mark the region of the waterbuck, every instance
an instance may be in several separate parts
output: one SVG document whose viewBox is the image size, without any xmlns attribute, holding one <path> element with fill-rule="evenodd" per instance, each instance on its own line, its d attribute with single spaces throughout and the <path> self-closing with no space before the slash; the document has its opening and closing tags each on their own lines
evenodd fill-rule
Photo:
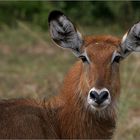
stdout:
<svg viewBox="0 0 140 140">
<path fill-rule="evenodd" d="M 13 100 L 4 100 L 0 102 L 0 138 L 35 138 L 33 139 L 41 138 L 74 138 L 79 139 L 77 138 L 85 139 L 83 138 L 102 139 L 108 139 L 112 138 L 116 123 L 116 109 L 118 100 L 120 93 L 120 81 L 119 68 L 120 62 L 133 52 L 140 52 L 140 22 L 139 22 L 132 26 L 122 39 L 116 37 L 105 35 L 107 36 L 82 36 L 80 32 L 76 29 L 72 22 L 60 11 L 52 11 L 48 18 L 50 34 L 54 42 L 59 46 L 73 52 L 75 56 L 79 59 L 71 69 L 65 78 L 63 85 L 58 95 L 48 101 L 44 100 L 19 99 Z"/>
</svg>

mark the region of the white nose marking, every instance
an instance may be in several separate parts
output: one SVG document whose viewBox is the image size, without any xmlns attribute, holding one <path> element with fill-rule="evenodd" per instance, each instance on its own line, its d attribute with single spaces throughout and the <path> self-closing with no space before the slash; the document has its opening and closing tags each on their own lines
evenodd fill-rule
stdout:
<svg viewBox="0 0 140 140">
<path fill-rule="evenodd" d="M 108 89 L 107 88 L 97 89 L 94 87 L 89 91 L 90 94 L 91 91 L 95 91 L 99 94 L 103 91 L 107 91 L 109 94 L 110 96 L 110 93 Z"/>
<path fill-rule="evenodd" d="M 92 108 L 96 110 L 101 109 L 105 109 L 111 102 L 111 98 L 109 90 L 107 88 L 97 89 L 94 87 L 91 89 L 90 90 L 88 94 L 87 101 L 88 103 L 91 107 Z M 102 94 L 104 91 L 108 92 L 108 98 L 107 96 L 105 100 L 103 100 L 103 103 L 102 101 L 100 107 L 98 106 L 100 103 L 98 104 L 96 100 L 93 99 L 95 98 L 91 98 L 91 92 L 96 92 L 96 94 L 99 94 L 97 96 Z M 96 96 L 95 97 L 96 99 Z"/>
</svg>

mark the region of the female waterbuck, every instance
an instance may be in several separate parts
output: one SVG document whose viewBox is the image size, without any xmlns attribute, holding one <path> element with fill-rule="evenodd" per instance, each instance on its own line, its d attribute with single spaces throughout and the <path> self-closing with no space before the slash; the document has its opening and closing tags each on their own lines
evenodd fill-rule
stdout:
<svg viewBox="0 0 140 140">
<path fill-rule="evenodd" d="M 120 88 L 119 63 L 122 60 L 132 52 L 140 52 L 140 22 L 134 25 L 125 35 L 122 40 L 115 37 L 109 36 L 95 36 L 83 37 L 76 29 L 72 23 L 62 12 L 58 11 L 54 11 L 50 13 L 48 20 L 49 24 L 50 34 L 54 42 L 59 46 L 71 50 L 74 54 L 79 60 L 72 68 L 68 74 L 65 79 L 59 95 L 55 97 L 48 101 L 30 100 L 21 99 L 1 101 L 0 104 L 0 138 L 91 138 L 102 139 L 111 138 L 113 134 L 115 128 L 116 116 L 116 107 L 120 92 Z"/>
</svg>

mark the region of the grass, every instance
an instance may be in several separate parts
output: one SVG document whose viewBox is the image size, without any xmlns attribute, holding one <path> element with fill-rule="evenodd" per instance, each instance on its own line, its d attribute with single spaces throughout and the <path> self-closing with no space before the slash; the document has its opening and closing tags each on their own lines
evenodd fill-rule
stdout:
<svg viewBox="0 0 140 140">
<path fill-rule="evenodd" d="M 140 56 L 137 55 L 139 54 L 134 54 L 130 56 L 129 56 L 127 60 L 126 61 L 122 63 L 122 66 L 121 71 L 122 69 L 121 77 L 122 85 L 121 96 L 119 105 L 119 109 L 118 126 L 115 135 L 114 140 L 122 139 L 131 140 L 139 140 L 140 138 L 139 134 L 140 132 L 140 117 L 139 119 L 140 111 L 140 101 L 139 103 L 140 97 L 140 83 L 140 77 L 138 73 L 140 69 L 140 64 L 139 62 Z"/>
<path fill-rule="evenodd" d="M 33 30 L 24 24 L 19 22 L 19 28 L 15 30 L 16 29 L 10 29 L 4 26 L 1 28 L 0 37 L 0 98 L 17 98 L 24 97 L 31 98 L 29 97 L 38 98 L 49 97 L 58 93 L 58 90 L 62 83 L 64 76 L 72 65 L 76 60 L 76 59 L 71 53 L 56 47 L 50 42 L 49 35 L 39 29 L 35 29 Z M 140 140 L 140 120 L 139 115 L 140 117 L 140 78 L 139 74 L 140 68 L 140 54 L 132 54 L 127 59 L 122 62 L 120 71 L 121 75 L 121 81 L 122 85 L 121 96 L 119 104 L 118 120 L 117 129 L 113 140 Z M 111 28 L 107 27 L 97 28 L 93 28 L 81 27 L 83 34 L 86 30 L 86 34 L 91 34 L 92 32 L 95 34 L 111 34 L 120 36 L 125 32 L 116 26 L 112 26 Z"/>
</svg>

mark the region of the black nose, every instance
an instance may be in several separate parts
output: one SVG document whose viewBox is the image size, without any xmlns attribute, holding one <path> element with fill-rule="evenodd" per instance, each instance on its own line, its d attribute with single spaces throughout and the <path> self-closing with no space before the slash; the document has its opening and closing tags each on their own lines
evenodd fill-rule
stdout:
<svg viewBox="0 0 140 140">
<path fill-rule="evenodd" d="M 108 91 L 103 91 L 100 93 L 99 93 L 95 91 L 91 91 L 90 94 L 90 98 L 94 100 L 97 104 L 101 104 L 102 103 L 107 99 L 108 99 L 109 94 Z"/>
</svg>

